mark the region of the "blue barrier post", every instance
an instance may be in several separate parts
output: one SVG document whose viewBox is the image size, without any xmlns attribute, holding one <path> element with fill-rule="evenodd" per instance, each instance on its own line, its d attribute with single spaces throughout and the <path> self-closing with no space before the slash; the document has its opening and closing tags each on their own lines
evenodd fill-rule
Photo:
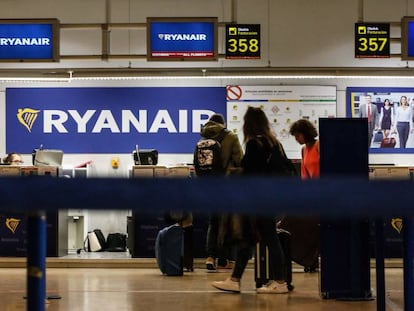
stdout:
<svg viewBox="0 0 414 311">
<path fill-rule="evenodd" d="M 376 248 L 375 246 L 376 254 L 376 280 L 377 302 L 377 311 L 386 311 L 385 294 L 385 268 L 384 259 L 385 255 L 384 238 L 384 224 L 383 219 L 380 217 L 375 220 L 375 242 Z"/>
<path fill-rule="evenodd" d="M 27 215 L 27 229 L 28 233 L 27 250 L 27 311 L 45 311 L 46 293 L 46 277 L 45 273 L 46 241 L 46 217 L 44 212 L 34 212 Z"/>
<path fill-rule="evenodd" d="M 413 276 L 414 270 L 413 259 L 414 253 L 413 240 L 414 242 L 413 235 L 414 231 L 413 224 L 413 219 L 410 217 L 404 217 L 403 220 L 404 254 L 404 308 L 405 311 L 414 311 L 414 300 L 413 296 L 414 288 Z"/>
</svg>

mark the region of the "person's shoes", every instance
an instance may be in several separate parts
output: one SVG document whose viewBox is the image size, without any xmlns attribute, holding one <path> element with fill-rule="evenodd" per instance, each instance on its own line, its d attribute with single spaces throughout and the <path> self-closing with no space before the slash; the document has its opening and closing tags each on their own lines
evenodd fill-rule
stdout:
<svg viewBox="0 0 414 311">
<path fill-rule="evenodd" d="M 208 272 L 215 272 L 217 271 L 216 266 L 215 259 L 212 257 L 208 257 L 206 260 L 206 268 Z"/>
<path fill-rule="evenodd" d="M 233 269 L 234 265 L 234 263 L 230 261 L 227 261 L 226 265 L 218 265 L 217 267 L 217 271 L 220 272 L 228 272 L 228 271 Z"/>
<path fill-rule="evenodd" d="M 286 282 L 282 283 L 279 283 L 275 281 L 269 281 L 269 282 L 256 290 L 258 294 L 284 294 L 289 292 L 289 290 Z"/>
<path fill-rule="evenodd" d="M 228 278 L 224 281 L 215 281 L 211 283 L 212 286 L 220 290 L 236 293 L 240 293 L 240 282 L 234 281 L 230 279 L 232 278 Z"/>
</svg>

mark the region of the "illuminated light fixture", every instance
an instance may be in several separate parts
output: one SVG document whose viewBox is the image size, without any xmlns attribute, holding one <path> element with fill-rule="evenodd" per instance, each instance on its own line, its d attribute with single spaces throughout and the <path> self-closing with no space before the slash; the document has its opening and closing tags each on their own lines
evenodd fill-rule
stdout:
<svg viewBox="0 0 414 311">
<path fill-rule="evenodd" d="M 414 79 L 414 76 L 371 76 L 363 75 L 365 76 L 353 75 L 280 75 L 215 75 L 209 76 L 205 75 L 201 76 L 196 76 L 188 75 L 186 76 L 115 76 L 111 77 L 107 76 L 86 77 L 74 77 L 69 80 L 72 81 L 94 81 L 139 80 L 185 80 L 189 79 L 196 80 L 235 80 L 240 79 L 244 80 L 267 79 L 273 80 L 288 79 L 363 79 L 377 79 L 375 80 L 384 79 Z"/>
<path fill-rule="evenodd" d="M 65 82 L 63 83 L 71 82 L 69 78 L 62 78 L 54 77 L 56 78 L 51 77 L 47 78 L 43 78 L 39 77 L 40 78 L 32 77 L 0 77 L 0 82 L 3 83 L 22 83 L 45 82 Z"/>
<path fill-rule="evenodd" d="M 300 80 L 315 79 L 340 80 L 344 79 L 357 80 L 361 80 L 368 79 L 372 80 L 395 79 L 410 80 L 414 79 L 414 76 L 406 76 L 402 75 L 398 76 L 376 75 L 369 76 L 369 75 L 292 75 L 222 75 L 205 75 L 204 71 L 202 76 L 197 75 L 157 76 L 144 75 L 140 76 L 78 76 L 80 77 L 73 76 L 73 72 L 68 72 L 69 76 L 67 77 L 9 77 L 0 77 L 0 83 L 50 83 L 54 82 L 63 83 L 67 83 L 79 81 L 117 81 L 140 80 L 188 80 L 188 79 L 200 81 L 207 80 L 272 80 L 293 79 Z"/>
</svg>

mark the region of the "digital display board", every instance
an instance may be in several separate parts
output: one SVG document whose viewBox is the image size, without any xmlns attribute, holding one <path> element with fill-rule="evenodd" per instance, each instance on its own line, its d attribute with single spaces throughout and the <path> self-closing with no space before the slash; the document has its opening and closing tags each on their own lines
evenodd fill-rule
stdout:
<svg viewBox="0 0 414 311">
<path fill-rule="evenodd" d="M 227 24 L 226 27 L 226 59 L 260 59 L 260 24 L 247 25 Z"/>
<path fill-rule="evenodd" d="M 2 19 L 0 22 L 0 61 L 5 62 L 54 62 L 59 61 L 59 21 L 56 19 Z"/>
<path fill-rule="evenodd" d="M 390 23 L 355 23 L 355 58 L 390 58 Z"/>
<path fill-rule="evenodd" d="M 403 17 L 401 24 L 401 56 L 403 60 L 414 60 L 414 17 Z"/>
<path fill-rule="evenodd" d="M 217 18 L 213 17 L 187 18 L 175 18 L 149 17 L 147 20 L 147 59 L 150 61 L 158 60 L 163 61 L 200 61 L 205 60 L 210 61 L 217 60 L 218 56 L 217 40 L 218 26 Z"/>
</svg>

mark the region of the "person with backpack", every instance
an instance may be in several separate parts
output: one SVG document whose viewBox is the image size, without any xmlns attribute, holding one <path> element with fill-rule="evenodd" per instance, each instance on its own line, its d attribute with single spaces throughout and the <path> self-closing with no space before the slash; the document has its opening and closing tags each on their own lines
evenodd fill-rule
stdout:
<svg viewBox="0 0 414 311">
<path fill-rule="evenodd" d="M 229 175 L 235 170 L 240 168 L 243 151 L 237 135 L 227 129 L 225 123 L 223 115 L 219 114 L 213 114 L 200 132 L 201 138 L 196 147 L 194 158 L 196 173 L 197 177 L 214 176 L 225 176 Z M 206 267 L 207 271 L 212 272 L 223 269 L 232 269 L 231 254 L 231 245 L 228 245 L 224 239 L 219 240 L 219 231 L 224 225 L 228 218 L 226 214 L 212 214 L 209 218 L 209 224 L 207 232 L 206 245 L 207 258 L 206 261 Z M 209 162 L 204 159 L 204 154 L 209 154 L 205 157 L 211 161 Z M 202 144 L 207 141 L 210 143 Z M 204 148 L 204 145 L 209 146 Z"/>
<path fill-rule="evenodd" d="M 286 280 L 285 257 L 279 240 L 276 231 L 276 217 L 268 216 L 257 216 L 243 215 L 239 222 L 241 225 L 241 231 L 238 251 L 234 268 L 230 277 L 223 281 L 214 281 L 211 285 L 217 289 L 236 293 L 240 293 L 240 281 L 251 255 L 252 248 L 259 241 L 267 246 L 269 251 L 269 262 L 271 266 L 269 270 L 270 277 L 268 282 L 262 286 L 256 289 L 257 293 L 262 294 L 284 294 L 289 292 L 288 286 Z M 249 107 L 244 116 L 244 121 L 243 130 L 245 146 L 245 153 L 242 161 L 243 175 L 250 176 L 268 176 L 272 175 L 285 176 L 289 173 L 281 169 L 277 172 L 273 171 L 269 161 L 271 155 L 286 162 L 284 158 L 285 154 L 282 146 L 271 129 L 269 121 L 264 112 L 261 108 Z"/>
</svg>

